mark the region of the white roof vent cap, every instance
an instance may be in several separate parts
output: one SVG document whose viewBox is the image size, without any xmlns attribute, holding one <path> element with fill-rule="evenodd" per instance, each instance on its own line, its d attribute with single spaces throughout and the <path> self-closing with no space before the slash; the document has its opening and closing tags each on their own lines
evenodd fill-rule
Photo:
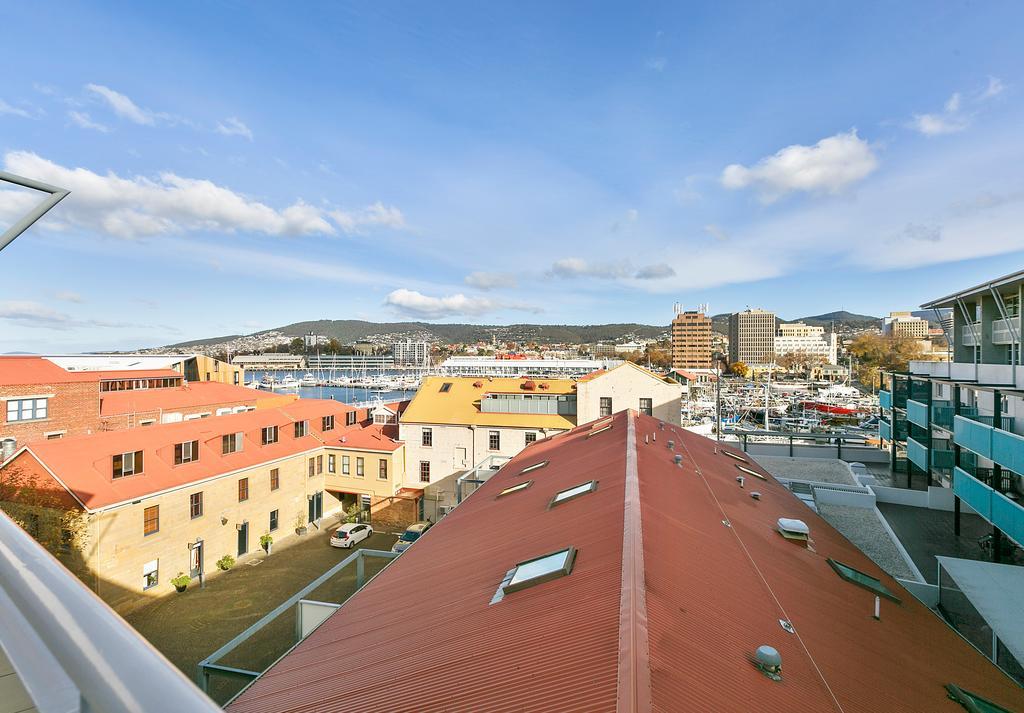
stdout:
<svg viewBox="0 0 1024 713">
<path fill-rule="evenodd" d="M 758 669 L 767 676 L 772 679 L 777 681 L 781 680 L 782 661 L 779 652 L 773 647 L 766 645 L 762 645 L 755 651 L 754 662 Z"/>
<path fill-rule="evenodd" d="M 807 524 L 801 520 L 797 519 L 783 518 L 779 518 L 777 523 L 779 530 L 785 533 L 790 533 L 796 535 L 809 536 L 809 528 Z"/>
</svg>

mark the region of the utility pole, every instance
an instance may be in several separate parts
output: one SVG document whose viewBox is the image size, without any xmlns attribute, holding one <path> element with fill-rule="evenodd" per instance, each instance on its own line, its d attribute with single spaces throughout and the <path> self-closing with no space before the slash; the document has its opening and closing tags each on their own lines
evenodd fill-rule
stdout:
<svg viewBox="0 0 1024 713">
<path fill-rule="evenodd" d="M 716 437 L 716 441 L 721 442 L 721 437 L 722 416 L 721 411 L 721 379 L 722 371 L 721 367 L 722 359 L 722 353 L 717 351 L 713 353 L 716 364 L 717 373 L 716 382 L 716 424 L 715 429 Z"/>
</svg>

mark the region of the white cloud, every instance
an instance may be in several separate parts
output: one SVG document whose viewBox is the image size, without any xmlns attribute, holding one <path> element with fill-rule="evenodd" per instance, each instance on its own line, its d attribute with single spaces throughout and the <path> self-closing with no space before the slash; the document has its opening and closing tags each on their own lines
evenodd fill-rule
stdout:
<svg viewBox="0 0 1024 713">
<path fill-rule="evenodd" d="M 216 128 L 217 132 L 227 136 L 240 136 L 246 138 L 251 142 L 253 139 L 253 134 L 249 127 L 239 119 L 234 117 L 229 117 L 222 122 L 218 122 Z"/>
<path fill-rule="evenodd" d="M 661 72 L 667 67 L 668 61 L 666 57 L 657 57 L 649 59 L 646 63 L 646 67 L 651 70 Z"/>
<path fill-rule="evenodd" d="M 77 303 L 83 303 L 84 299 L 80 294 L 69 290 L 63 290 L 55 293 L 54 295 L 55 299 L 68 302 Z"/>
<path fill-rule="evenodd" d="M 84 129 L 93 130 L 105 133 L 109 131 L 108 127 L 102 124 L 93 121 L 88 113 L 72 110 L 68 112 L 68 116 L 75 124 Z"/>
<path fill-rule="evenodd" d="M 141 108 L 137 105 L 127 96 L 105 86 L 91 83 L 85 85 L 85 89 L 105 101 L 116 115 L 138 124 L 151 126 L 155 124 L 155 116 L 153 112 Z"/>
<path fill-rule="evenodd" d="M 641 268 L 636 272 L 634 277 L 639 280 L 654 280 L 665 279 L 676 275 L 676 271 L 669 265 L 665 263 L 659 263 L 646 266 Z"/>
<path fill-rule="evenodd" d="M 855 129 L 820 140 L 814 146 L 794 145 L 783 148 L 771 156 L 763 158 L 750 168 L 736 163 L 725 167 L 721 177 L 722 185 L 730 189 L 757 188 L 763 202 L 772 202 L 793 191 L 836 194 L 869 176 L 878 167 L 878 160 L 867 141 L 860 138 Z"/>
<path fill-rule="evenodd" d="M 961 100 L 959 92 L 952 94 L 943 107 L 947 113 L 954 113 L 959 111 Z"/>
<path fill-rule="evenodd" d="M 465 285 L 483 290 L 516 288 L 517 284 L 516 276 L 510 273 L 494 272 L 473 272 L 464 278 Z"/>
<path fill-rule="evenodd" d="M 11 115 L 30 119 L 34 118 L 31 112 L 21 108 L 12 105 L 1 99 L 0 100 L 0 115 Z"/>
<path fill-rule="evenodd" d="M 37 302 L 29 301 L 0 301 L 0 320 L 9 321 L 21 326 L 59 330 L 65 330 L 80 327 L 121 328 L 138 328 L 153 325 L 144 325 L 91 319 L 87 320 L 78 319 Z"/>
<path fill-rule="evenodd" d="M 439 319 L 458 316 L 467 316 L 472 317 L 499 310 L 507 309 L 520 311 L 539 312 L 537 308 L 518 303 L 507 303 L 480 296 L 467 296 L 461 293 L 439 297 L 428 296 L 416 291 L 402 288 L 393 291 L 387 295 L 384 304 L 407 316 L 419 319 Z"/>
<path fill-rule="evenodd" d="M 990 76 L 988 79 L 988 85 L 981 93 L 978 98 L 983 101 L 996 96 L 1000 94 L 1004 91 L 1005 87 L 1004 83 L 998 78 Z"/>
<path fill-rule="evenodd" d="M 709 224 L 704 226 L 704 231 L 717 241 L 722 242 L 729 240 L 729 234 L 722 228 L 716 224 Z"/>
<path fill-rule="evenodd" d="M 969 121 L 966 117 L 950 114 L 915 114 L 911 123 L 910 127 L 927 136 L 935 136 L 960 132 L 969 127 Z"/>
<path fill-rule="evenodd" d="M 363 209 L 355 211 L 331 210 L 328 214 L 345 233 L 359 233 L 363 227 L 384 227 L 394 229 L 402 229 L 406 227 L 404 216 L 397 207 L 385 205 L 379 201 Z"/>
<path fill-rule="evenodd" d="M 552 265 L 547 274 L 552 277 L 568 279 L 587 277 L 595 279 L 610 280 L 634 278 L 640 280 L 652 280 L 670 277 L 676 274 L 674 268 L 665 263 L 661 263 L 643 266 L 635 270 L 628 260 L 620 262 L 589 262 L 581 258 L 566 258 L 555 261 Z"/>
<path fill-rule="evenodd" d="M 56 228 L 56 221 L 123 238 L 131 238 L 202 231 L 230 233 L 240 231 L 277 235 L 336 234 L 338 227 L 346 233 L 363 226 L 387 225 L 395 228 L 404 225 L 400 210 L 377 203 L 353 214 L 336 211 L 327 212 L 300 199 L 283 209 L 276 209 L 208 180 L 188 178 L 167 171 L 154 178 L 140 176 L 122 177 L 112 172 L 102 175 L 84 168 L 67 168 L 30 152 L 13 151 L 4 156 L 6 170 L 70 189 L 71 193 L 47 224 Z M 33 204 L 32 197 L 15 191 L 0 191 L 0 216 L 13 215 Z"/>
</svg>

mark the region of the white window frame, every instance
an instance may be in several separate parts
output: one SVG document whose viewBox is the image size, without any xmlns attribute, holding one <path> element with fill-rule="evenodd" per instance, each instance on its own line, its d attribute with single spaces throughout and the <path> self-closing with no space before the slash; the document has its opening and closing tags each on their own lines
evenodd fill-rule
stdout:
<svg viewBox="0 0 1024 713">
<path fill-rule="evenodd" d="M 155 559 L 143 565 L 143 583 L 142 590 L 146 591 L 155 587 L 159 584 L 159 559 Z M 148 577 L 151 573 L 153 576 L 151 583 L 148 578 Z"/>
</svg>

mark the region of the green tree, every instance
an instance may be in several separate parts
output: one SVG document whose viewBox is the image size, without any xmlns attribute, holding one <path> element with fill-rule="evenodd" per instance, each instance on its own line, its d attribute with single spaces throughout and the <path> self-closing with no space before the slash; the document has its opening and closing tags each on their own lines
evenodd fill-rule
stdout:
<svg viewBox="0 0 1024 713">
<path fill-rule="evenodd" d="M 909 338 L 894 338 L 872 333 L 866 333 L 857 337 L 847 346 L 847 350 L 856 360 L 854 375 L 861 384 L 876 389 L 880 384 L 880 371 L 906 371 L 910 361 L 920 359 L 922 355 L 922 348 L 916 340 Z"/>
<path fill-rule="evenodd" d="M 296 337 L 292 339 L 288 347 L 288 352 L 295 355 L 300 355 L 305 352 L 304 339 Z"/>
</svg>

